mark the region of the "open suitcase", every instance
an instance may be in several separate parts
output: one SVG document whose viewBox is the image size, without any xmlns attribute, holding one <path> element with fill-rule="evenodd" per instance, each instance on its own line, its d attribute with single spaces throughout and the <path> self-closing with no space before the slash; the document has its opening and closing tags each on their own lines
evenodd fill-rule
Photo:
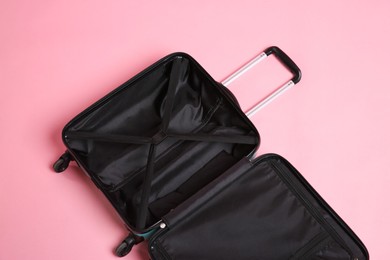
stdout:
<svg viewBox="0 0 390 260">
<path fill-rule="evenodd" d="M 214 259 L 234 260 L 275 259 L 341 259 L 364 260 L 369 258 L 366 248 L 354 233 L 317 193 L 288 161 L 276 154 L 266 154 L 256 158 L 254 154 L 260 144 L 260 136 L 248 117 L 301 79 L 300 70 L 290 58 L 277 47 L 270 47 L 239 70 L 221 84 L 215 81 L 192 57 L 184 53 L 174 53 L 155 63 L 101 99 L 70 121 L 63 129 L 62 138 L 67 150 L 54 165 L 55 172 L 63 172 L 73 159 L 78 164 L 104 194 L 128 227 L 130 234 L 118 247 L 115 254 L 125 256 L 135 244 L 148 240 L 150 259 L 181 259 L 185 260 Z M 234 96 L 225 86 L 272 53 L 295 75 L 292 79 L 252 109 L 245 115 Z"/>
</svg>

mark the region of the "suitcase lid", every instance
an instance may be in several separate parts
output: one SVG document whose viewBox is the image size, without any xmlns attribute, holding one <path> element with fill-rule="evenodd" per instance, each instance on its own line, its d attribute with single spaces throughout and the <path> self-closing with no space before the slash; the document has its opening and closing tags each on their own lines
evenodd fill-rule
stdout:
<svg viewBox="0 0 390 260">
<path fill-rule="evenodd" d="M 356 235 L 330 207 L 289 162 L 277 154 L 265 154 L 251 161 L 243 159 L 212 181 L 183 203 L 164 216 L 159 229 L 149 241 L 149 252 L 153 259 L 184 259 L 188 260 L 203 259 L 297 259 L 354 259 L 365 260 L 369 259 L 367 250 L 364 245 Z"/>
<path fill-rule="evenodd" d="M 63 130 L 63 141 L 78 163 L 104 193 L 130 228 L 144 231 L 152 227 L 165 214 L 244 157 L 250 158 L 259 146 L 260 138 L 255 127 L 241 110 L 233 95 L 226 88 L 216 81 L 190 56 L 184 53 L 174 53 L 158 61 L 88 108 L 68 123 Z"/>
</svg>

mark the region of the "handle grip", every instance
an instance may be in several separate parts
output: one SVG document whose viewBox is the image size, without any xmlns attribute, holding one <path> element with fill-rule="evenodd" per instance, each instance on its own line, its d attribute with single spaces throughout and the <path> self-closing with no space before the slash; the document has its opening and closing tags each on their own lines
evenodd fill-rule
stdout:
<svg viewBox="0 0 390 260">
<path fill-rule="evenodd" d="M 291 70 L 290 71 L 294 76 L 291 80 L 296 84 L 301 80 L 302 74 L 300 69 L 288 55 L 284 53 L 281 49 L 276 46 L 273 46 L 266 49 L 265 52 L 267 56 L 274 54 L 278 59 L 281 63 L 285 65 L 287 69 Z"/>
<path fill-rule="evenodd" d="M 293 74 L 293 78 L 277 89 L 269 95 L 259 102 L 248 111 L 246 111 L 246 114 L 249 118 L 255 114 L 261 109 L 271 102 L 276 98 L 282 94 L 287 90 L 296 84 L 301 80 L 302 75 L 301 71 L 297 65 L 292 61 L 292 59 L 279 48 L 274 46 L 268 48 L 264 51 L 245 64 L 236 71 L 227 77 L 222 83 L 226 87 L 238 78 L 257 64 L 266 58 L 270 55 L 274 54 L 281 63 Z"/>
</svg>

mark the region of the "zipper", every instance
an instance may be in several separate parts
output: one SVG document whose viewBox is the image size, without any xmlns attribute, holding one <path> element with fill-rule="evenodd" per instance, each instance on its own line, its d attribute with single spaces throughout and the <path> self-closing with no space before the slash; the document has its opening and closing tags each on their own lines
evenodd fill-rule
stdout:
<svg viewBox="0 0 390 260">
<path fill-rule="evenodd" d="M 352 258 L 353 254 L 350 250 L 334 229 L 329 225 L 323 217 L 313 205 L 307 200 L 305 195 L 300 189 L 295 186 L 293 181 L 290 177 L 282 167 L 284 167 L 284 165 L 281 166 L 277 163 L 270 159 L 269 163 L 278 175 L 295 195 L 302 202 L 305 207 L 317 221 L 330 235 L 336 241 L 345 249 Z"/>
</svg>

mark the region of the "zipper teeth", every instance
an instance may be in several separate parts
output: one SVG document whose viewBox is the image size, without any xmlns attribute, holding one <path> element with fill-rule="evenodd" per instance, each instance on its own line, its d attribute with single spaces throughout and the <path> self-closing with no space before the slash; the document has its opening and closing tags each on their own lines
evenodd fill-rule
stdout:
<svg viewBox="0 0 390 260">
<path fill-rule="evenodd" d="M 312 215 L 331 236 L 334 239 L 340 244 L 343 246 L 343 247 L 348 253 L 351 257 L 353 255 L 349 248 L 348 248 L 344 242 L 339 236 L 335 230 L 330 226 L 316 208 L 311 205 L 311 204 L 305 197 L 301 190 L 294 186 L 294 185 L 291 179 L 279 165 L 272 160 L 269 161 L 270 164 L 274 169 L 278 175 L 289 187 L 292 192 L 299 198 L 306 208 Z"/>
</svg>

